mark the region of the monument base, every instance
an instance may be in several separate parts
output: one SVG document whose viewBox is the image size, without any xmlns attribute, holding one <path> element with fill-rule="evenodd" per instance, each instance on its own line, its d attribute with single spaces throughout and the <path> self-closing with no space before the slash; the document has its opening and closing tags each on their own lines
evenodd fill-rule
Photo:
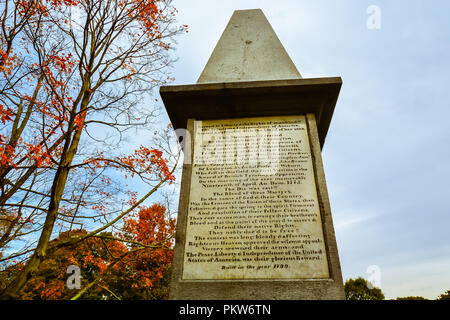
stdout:
<svg viewBox="0 0 450 320">
<path fill-rule="evenodd" d="M 345 299 L 342 277 L 322 162 L 321 153 L 342 83 L 341 77 L 303 79 L 277 37 L 261 10 L 237 10 L 233 15 L 197 83 L 193 85 L 160 87 L 160 93 L 174 129 L 183 137 L 185 161 L 182 174 L 170 299 L 263 300 Z"/>
<path fill-rule="evenodd" d="M 219 281 L 215 280 L 199 281 L 176 281 L 172 283 L 170 291 L 169 299 L 174 300 L 345 300 L 345 295 L 342 288 L 342 284 L 331 279 L 322 280 L 312 280 L 251 280 L 243 281 L 239 280 Z"/>
<path fill-rule="evenodd" d="M 184 300 L 264 300 L 345 299 L 343 284 L 321 156 L 321 148 L 315 114 L 309 113 L 305 115 L 235 119 L 231 121 L 205 121 L 203 125 L 193 119 L 188 119 L 188 131 L 192 137 L 190 149 L 191 161 L 184 161 L 176 238 L 174 267 L 169 299 Z M 219 138 L 201 134 L 214 128 L 216 134 L 220 134 L 216 128 L 229 126 L 229 122 L 234 123 L 233 131 L 242 124 L 246 137 L 239 144 L 248 148 L 252 130 L 249 125 L 256 123 L 266 128 L 268 122 L 276 126 L 280 147 L 280 166 L 277 173 L 284 175 L 283 180 L 276 176 L 250 175 L 257 167 L 242 164 L 236 167 L 247 171 L 243 180 L 254 181 L 258 186 L 275 185 L 273 190 L 253 192 L 251 197 L 244 198 L 246 203 L 238 210 L 225 210 L 227 205 L 231 207 L 238 204 L 242 194 L 248 194 L 249 189 L 242 188 L 230 198 L 218 185 L 208 186 L 198 181 L 208 179 L 207 171 L 216 178 L 216 172 L 224 173 L 228 188 L 241 185 L 230 176 L 229 167 L 221 166 L 217 169 L 209 169 L 198 158 L 199 154 L 205 156 L 200 147 L 205 141 L 216 140 L 215 151 L 224 148 L 219 155 L 235 153 L 234 143 L 231 150 L 220 145 L 217 141 L 233 141 L 228 138 Z M 272 194 L 277 196 L 272 200 L 258 201 L 267 198 Z M 265 211 L 264 220 L 250 220 L 249 218 L 257 219 Z M 278 217 L 282 217 L 283 223 L 279 224 Z"/>
</svg>

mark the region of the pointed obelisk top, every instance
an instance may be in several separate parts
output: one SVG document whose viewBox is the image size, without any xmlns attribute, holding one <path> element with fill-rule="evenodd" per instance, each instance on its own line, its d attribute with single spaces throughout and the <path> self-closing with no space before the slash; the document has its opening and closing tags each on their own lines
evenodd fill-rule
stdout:
<svg viewBox="0 0 450 320">
<path fill-rule="evenodd" d="M 260 8 L 252 10 L 238 10 L 234 12 L 229 22 L 206 65 L 197 83 L 216 83 L 225 82 L 248 81 L 295 79 L 302 79 L 301 75 L 292 61 Z"/>
</svg>

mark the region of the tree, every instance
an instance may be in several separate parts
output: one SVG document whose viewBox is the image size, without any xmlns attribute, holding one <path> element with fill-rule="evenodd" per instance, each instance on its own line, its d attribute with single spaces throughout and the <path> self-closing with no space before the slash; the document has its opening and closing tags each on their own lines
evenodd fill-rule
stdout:
<svg viewBox="0 0 450 320">
<path fill-rule="evenodd" d="M 187 26 L 176 26 L 174 18 L 176 11 L 169 0 L 39 0 L 19 1 L 2 1 L 0 43 L 0 156 L 0 218 L 3 223 L 0 236 L 0 251 L 3 247 L 3 261 L 9 263 L 16 258 L 23 259 L 23 265 L 0 294 L 0 298 L 18 298 L 31 276 L 47 258 L 63 248 L 70 247 L 106 232 L 136 210 L 164 184 L 173 181 L 177 153 L 165 154 L 159 149 L 142 146 L 126 154 L 121 149 L 127 132 L 134 128 L 152 129 L 151 122 L 157 112 L 148 104 L 153 89 L 171 79 L 164 71 L 171 62 L 168 55 L 173 36 L 185 31 Z M 125 186 L 123 178 L 138 180 L 147 186 L 147 190 L 142 194 Z M 12 253 L 4 249 L 13 243 L 21 248 Z M 85 233 L 73 232 L 81 226 L 92 228 Z M 52 242 L 61 233 L 65 233 L 65 238 Z M 35 242 L 24 241 L 25 237 L 36 238 Z"/>
<path fill-rule="evenodd" d="M 399 297 L 395 299 L 397 300 L 429 300 L 421 296 L 409 296 L 407 297 Z"/>
<path fill-rule="evenodd" d="M 450 300 L 450 290 L 447 290 L 445 293 L 440 295 L 437 299 L 438 300 Z"/>
<path fill-rule="evenodd" d="M 168 299 L 168 280 L 170 273 L 173 252 L 172 248 L 175 226 L 175 220 L 167 217 L 165 207 L 156 204 L 148 208 L 143 208 L 136 214 L 126 219 L 122 234 L 113 235 L 109 232 L 100 233 L 98 237 L 87 238 L 73 245 L 63 247 L 54 252 L 43 261 L 30 280 L 20 292 L 20 299 L 36 299 L 41 300 L 54 299 Z M 75 266 L 80 268 L 82 290 L 75 290 L 65 285 L 69 275 L 66 272 L 69 266 Z M 88 232 L 80 229 L 62 233 L 52 243 L 56 244 L 74 235 L 84 235 Z M 3 277 L 12 277 L 24 266 L 19 263 L 8 267 L 3 273 Z"/>
<path fill-rule="evenodd" d="M 374 287 L 370 286 L 367 280 L 360 277 L 356 279 L 348 279 L 345 283 L 344 288 L 347 300 L 384 300 L 385 297 L 381 290 L 381 289 Z"/>
</svg>

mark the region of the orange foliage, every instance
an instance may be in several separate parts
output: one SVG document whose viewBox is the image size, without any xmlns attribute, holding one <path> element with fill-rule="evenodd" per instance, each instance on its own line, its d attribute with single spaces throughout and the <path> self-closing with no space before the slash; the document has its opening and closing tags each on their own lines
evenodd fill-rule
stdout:
<svg viewBox="0 0 450 320">
<path fill-rule="evenodd" d="M 140 299 L 159 298 L 167 298 L 167 289 L 161 282 L 170 269 L 173 255 L 173 238 L 175 230 L 175 220 L 166 218 L 164 206 L 156 204 L 148 208 L 144 208 L 125 220 L 122 232 L 114 237 L 111 233 L 105 233 L 97 237 L 91 237 L 73 246 L 59 249 L 44 261 L 22 292 L 20 299 L 42 299 L 47 300 L 68 299 L 74 296 L 78 291 L 68 289 L 65 282 L 69 276 L 66 272 L 68 266 L 73 265 L 79 266 L 81 270 L 82 288 L 99 277 L 103 278 L 100 285 L 91 289 L 83 298 L 90 299 L 95 299 L 108 294 L 102 287 L 106 287 L 117 295 L 126 298 Z M 86 235 L 86 230 L 72 230 L 61 234 L 57 239 L 51 242 L 51 246 L 76 235 Z M 23 264 L 19 263 L 9 268 L 19 271 Z M 140 246 L 138 242 L 148 246 L 138 251 L 133 251 Z M 155 290 L 159 290 L 157 295 L 153 294 Z"/>
</svg>

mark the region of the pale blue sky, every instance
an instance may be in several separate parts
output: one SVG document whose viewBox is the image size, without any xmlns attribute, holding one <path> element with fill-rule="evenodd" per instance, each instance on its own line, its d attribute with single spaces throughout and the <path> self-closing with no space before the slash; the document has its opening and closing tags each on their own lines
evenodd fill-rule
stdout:
<svg viewBox="0 0 450 320">
<path fill-rule="evenodd" d="M 323 151 L 323 158 L 344 279 L 369 276 L 366 270 L 371 265 L 377 265 L 381 271 L 381 287 L 387 298 L 416 295 L 434 298 L 450 288 L 450 213 L 448 208 L 450 171 L 450 132 L 448 122 L 450 111 L 448 96 L 450 85 L 450 1 L 351 1 L 319 0 L 311 1 L 191 0 L 174 2 L 179 11 L 178 21 L 191 27 L 189 33 L 178 38 L 176 54 L 179 59 L 171 72 L 176 78 L 175 84 L 188 84 L 195 83 L 234 10 L 261 8 L 304 78 L 341 76 L 344 82 Z M 367 15 L 366 10 L 369 5 L 377 5 L 381 10 L 381 30 L 369 30 L 366 25 Z"/>
</svg>

